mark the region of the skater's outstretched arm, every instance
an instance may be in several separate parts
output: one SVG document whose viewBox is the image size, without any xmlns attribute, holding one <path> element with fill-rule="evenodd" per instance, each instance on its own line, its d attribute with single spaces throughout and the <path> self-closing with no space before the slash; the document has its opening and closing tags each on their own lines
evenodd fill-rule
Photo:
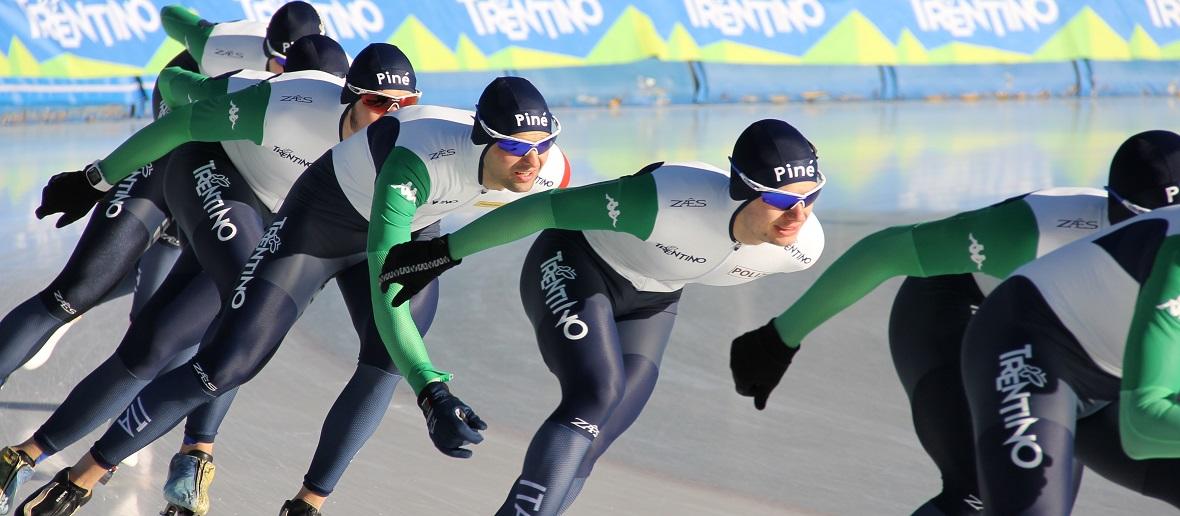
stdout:
<svg viewBox="0 0 1180 516">
<path fill-rule="evenodd" d="M 868 236 L 856 243 L 833 263 L 799 299 L 772 322 L 783 342 L 794 349 L 815 328 L 865 296 L 886 280 L 899 276 L 916 276 L 920 277 L 977 272 L 1003 278 L 1020 265 L 1036 257 L 1038 231 L 1035 218 L 1030 207 L 1019 197 L 986 208 L 962 213 L 940 220 L 912 225 L 891 227 Z"/>
<path fill-rule="evenodd" d="M 214 78 L 178 67 L 169 67 L 161 71 L 157 81 L 161 95 L 167 104 L 174 107 L 227 94 L 229 86 L 229 77 L 225 75 Z"/>
<path fill-rule="evenodd" d="M 169 5 L 161 9 L 161 23 L 167 35 L 176 41 L 184 45 L 190 54 L 198 63 L 202 62 L 205 45 L 215 25 L 203 19 L 186 7 L 179 5 Z"/>
</svg>

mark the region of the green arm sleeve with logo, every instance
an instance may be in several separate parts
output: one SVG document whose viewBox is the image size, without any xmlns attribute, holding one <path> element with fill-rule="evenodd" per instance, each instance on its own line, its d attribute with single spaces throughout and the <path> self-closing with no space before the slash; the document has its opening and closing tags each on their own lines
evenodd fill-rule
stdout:
<svg viewBox="0 0 1180 516">
<path fill-rule="evenodd" d="M 163 156 L 181 144 L 192 141 L 213 142 L 217 141 L 248 140 L 261 145 L 265 114 L 269 101 L 271 88 L 269 83 L 263 82 L 234 93 L 200 101 L 179 107 L 149 124 L 134 134 L 98 163 L 105 180 L 110 184 L 117 183 L 139 168 Z"/>
<path fill-rule="evenodd" d="M 1180 352 L 1180 237 L 1173 236 L 1166 240 L 1158 253 L 1152 271 L 1140 292 L 1124 352 L 1119 412 L 1120 436 L 1124 451 L 1134 459 L 1172 458 L 1180 457 Z"/>
<path fill-rule="evenodd" d="M 213 78 L 178 67 L 170 67 L 163 69 L 157 79 L 157 84 L 164 100 L 169 106 L 173 107 L 228 94 L 229 77 Z"/>
<path fill-rule="evenodd" d="M 449 239 L 451 258 L 462 258 L 486 249 L 514 241 L 546 228 L 577 230 L 601 230 L 625 232 L 644 240 L 652 233 L 658 209 L 658 202 L 654 178 L 648 173 L 574 188 L 549 191 L 524 197 L 492 211 L 451 234 Z"/>
<path fill-rule="evenodd" d="M 402 286 L 393 283 L 387 292 L 382 292 L 379 283 L 382 267 L 389 250 L 394 245 L 409 241 L 412 221 L 417 208 L 422 205 L 429 196 L 431 181 L 425 165 L 417 155 L 403 147 L 395 147 L 382 165 L 375 183 L 370 217 L 367 247 L 367 257 L 370 274 L 370 287 L 376 325 L 382 340 L 401 374 L 417 393 L 430 382 L 451 380 L 450 374 L 434 368 L 430 361 L 422 339 L 412 319 L 408 302 L 394 308 L 391 301 Z M 365 137 L 363 132 L 357 137 Z"/>
<path fill-rule="evenodd" d="M 868 236 L 858 242 L 829 266 L 810 288 L 793 304 L 773 321 L 782 340 L 790 347 L 797 347 L 808 334 L 821 324 L 853 304 L 888 279 L 899 276 L 928 276 L 980 272 L 1001 278 L 1036 256 L 1038 230 L 1031 208 L 1019 197 L 989 207 L 959 214 L 940 220 L 908 226 L 891 227 Z"/>
<path fill-rule="evenodd" d="M 161 23 L 168 36 L 184 45 L 192 57 L 199 63 L 201 62 L 205 45 L 215 25 L 205 20 L 185 7 L 178 5 L 170 5 L 161 9 Z"/>
</svg>

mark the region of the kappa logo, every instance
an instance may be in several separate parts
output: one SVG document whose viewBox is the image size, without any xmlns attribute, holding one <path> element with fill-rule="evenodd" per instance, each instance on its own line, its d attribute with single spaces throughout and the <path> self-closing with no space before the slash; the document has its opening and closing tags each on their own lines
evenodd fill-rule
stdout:
<svg viewBox="0 0 1180 516">
<path fill-rule="evenodd" d="M 398 192 L 402 197 L 411 202 L 416 203 L 417 191 L 410 181 L 402 184 L 397 184 L 391 185 L 391 188 Z"/>
<path fill-rule="evenodd" d="M 452 156 L 456 154 L 456 149 L 452 148 L 448 149 L 441 149 L 435 152 L 429 153 L 429 160 L 435 160 L 442 157 L 447 157 Z"/>
<path fill-rule="evenodd" d="M 437 199 L 431 201 L 431 204 L 444 204 L 442 205 L 450 204 L 454 204 L 459 202 L 458 200 L 450 199 Z"/>
<path fill-rule="evenodd" d="M 1100 228 L 1097 220 L 1089 220 L 1081 218 L 1075 219 L 1057 219 L 1057 228 L 1092 230 Z"/>
<path fill-rule="evenodd" d="M 309 96 L 297 95 L 284 95 L 280 96 L 280 102 L 288 102 L 309 103 L 313 103 L 313 98 Z"/>
<path fill-rule="evenodd" d="M 1168 312 L 1170 316 L 1180 319 L 1180 297 L 1167 300 L 1155 307 L 1158 309 L 1163 310 Z"/>
<path fill-rule="evenodd" d="M 675 208 L 700 208 L 707 207 L 707 199 L 699 199 L 689 198 L 687 199 L 671 199 L 669 207 Z"/>
<path fill-rule="evenodd" d="M 972 233 L 968 235 L 970 242 L 968 249 L 971 261 L 977 265 L 977 270 L 982 270 L 982 266 L 987 257 L 983 253 L 985 247 L 976 240 Z"/>
<path fill-rule="evenodd" d="M 232 100 L 230 102 L 230 107 L 228 111 L 228 119 L 231 124 L 231 129 L 236 129 L 236 123 L 239 118 L 238 114 L 240 110 Z"/>
<path fill-rule="evenodd" d="M 607 201 L 606 207 L 608 216 L 612 219 L 612 227 L 617 227 L 618 217 L 622 214 L 618 209 L 619 203 L 608 194 L 604 194 Z"/>
</svg>

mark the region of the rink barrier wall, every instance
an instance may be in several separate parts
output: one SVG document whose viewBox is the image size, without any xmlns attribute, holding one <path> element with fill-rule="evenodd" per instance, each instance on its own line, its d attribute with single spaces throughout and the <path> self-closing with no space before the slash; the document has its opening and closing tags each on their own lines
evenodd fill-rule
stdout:
<svg viewBox="0 0 1180 516">
<path fill-rule="evenodd" d="M 1180 61 L 1142 61 L 1120 62 L 1080 60 L 1059 63 L 917 66 L 778 66 L 662 61 L 651 59 L 633 63 L 603 66 L 472 72 L 424 72 L 418 75 L 424 103 L 471 109 L 483 86 L 497 75 L 521 75 L 533 81 L 554 107 L 635 105 L 648 106 L 699 103 L 764 103 L 873 100 L 958 100 L 1117 96 L 1180 96 Z M 111 116 L 122 117 L 149 114 L 148 102 L 154 78 L 123 77 L 98 79 L 0 78 L 0 123 L 40 119 L 53 120 Z"/>
</svg>

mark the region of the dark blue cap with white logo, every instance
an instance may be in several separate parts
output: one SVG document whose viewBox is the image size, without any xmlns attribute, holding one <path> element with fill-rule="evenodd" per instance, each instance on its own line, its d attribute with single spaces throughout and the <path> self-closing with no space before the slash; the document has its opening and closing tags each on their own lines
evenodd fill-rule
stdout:
<svg viewBox="0 0 1180 516">
<path fill-rule="evenodd" d="M 295 72 L 305 70 L 320 70 L 342 78 L 347 75 L 349 68 L 349 62 L 346 54 L 339 43 L 327 36 L 316 34 L 299 38 L 290 48 L 287 54 L 286 72 Z"/>
<path fill-rule="evenodd" d="M 293 1 L 282 6 L 273 14 L 267 28 L 266 35 L 263 43 L 265 55 L 269 57 L 285 57 L 290 47 L 295 41 L 304 36 L 314 34 L 324 34 L 324 27 L 318 13 L 311 4 L 301 1 Z"/>
<path fill-rule="evenodd" d="M 530 131 L 552 132 L 555 122 L 544 97 L 534 85 L 525 78 L 504 76 L 494 79 L 484 90 L 479 99 L 476 109 L 477 120 L 473 127 L 471 139 L 474 144 L 482 145 L 492 142 L 492 137 L 480 126 L 480 120 L 493 131 L 506 135 Z"/>
<path fill-rule="evenodd" d="M 1180 134 L 1164 130 L 1152 130 L 1133 135 L 1119 147 L 1112 159 L 1107 186 L 1116 195 L 1147 210 L 1180 203 Z M 1113 223 L 1131 216 L 1120 204 L 1111 199 L 1109 214 Z"/>
<path fill-rule="evenodd" d="M 397 46 L 386 43 L 373 43 L 363 48 L 353 61 L 346 78 L 346 83 L 358 88 L 371 91 L 394 90 L 416 91 L 416 76 L 410 60 Z M 346 86 L 341 93 L 341 104 L 353 103 L 360 97 Z"/>
<path fill-rule="evenodd" d="M 792 183 L 806 181 L 816 181 L 819 168 L 815 147 L 795 128 L 785 121 L 774 119 L 764 119 L 751 124 L 739 136 L 733 148 L 731 159 L 730 197 L 736 200 L 751 199 L 759 194 L 736 176 L 739 171 L 752 181 L 766 187 L 777 189 Z"/>
</svg>

